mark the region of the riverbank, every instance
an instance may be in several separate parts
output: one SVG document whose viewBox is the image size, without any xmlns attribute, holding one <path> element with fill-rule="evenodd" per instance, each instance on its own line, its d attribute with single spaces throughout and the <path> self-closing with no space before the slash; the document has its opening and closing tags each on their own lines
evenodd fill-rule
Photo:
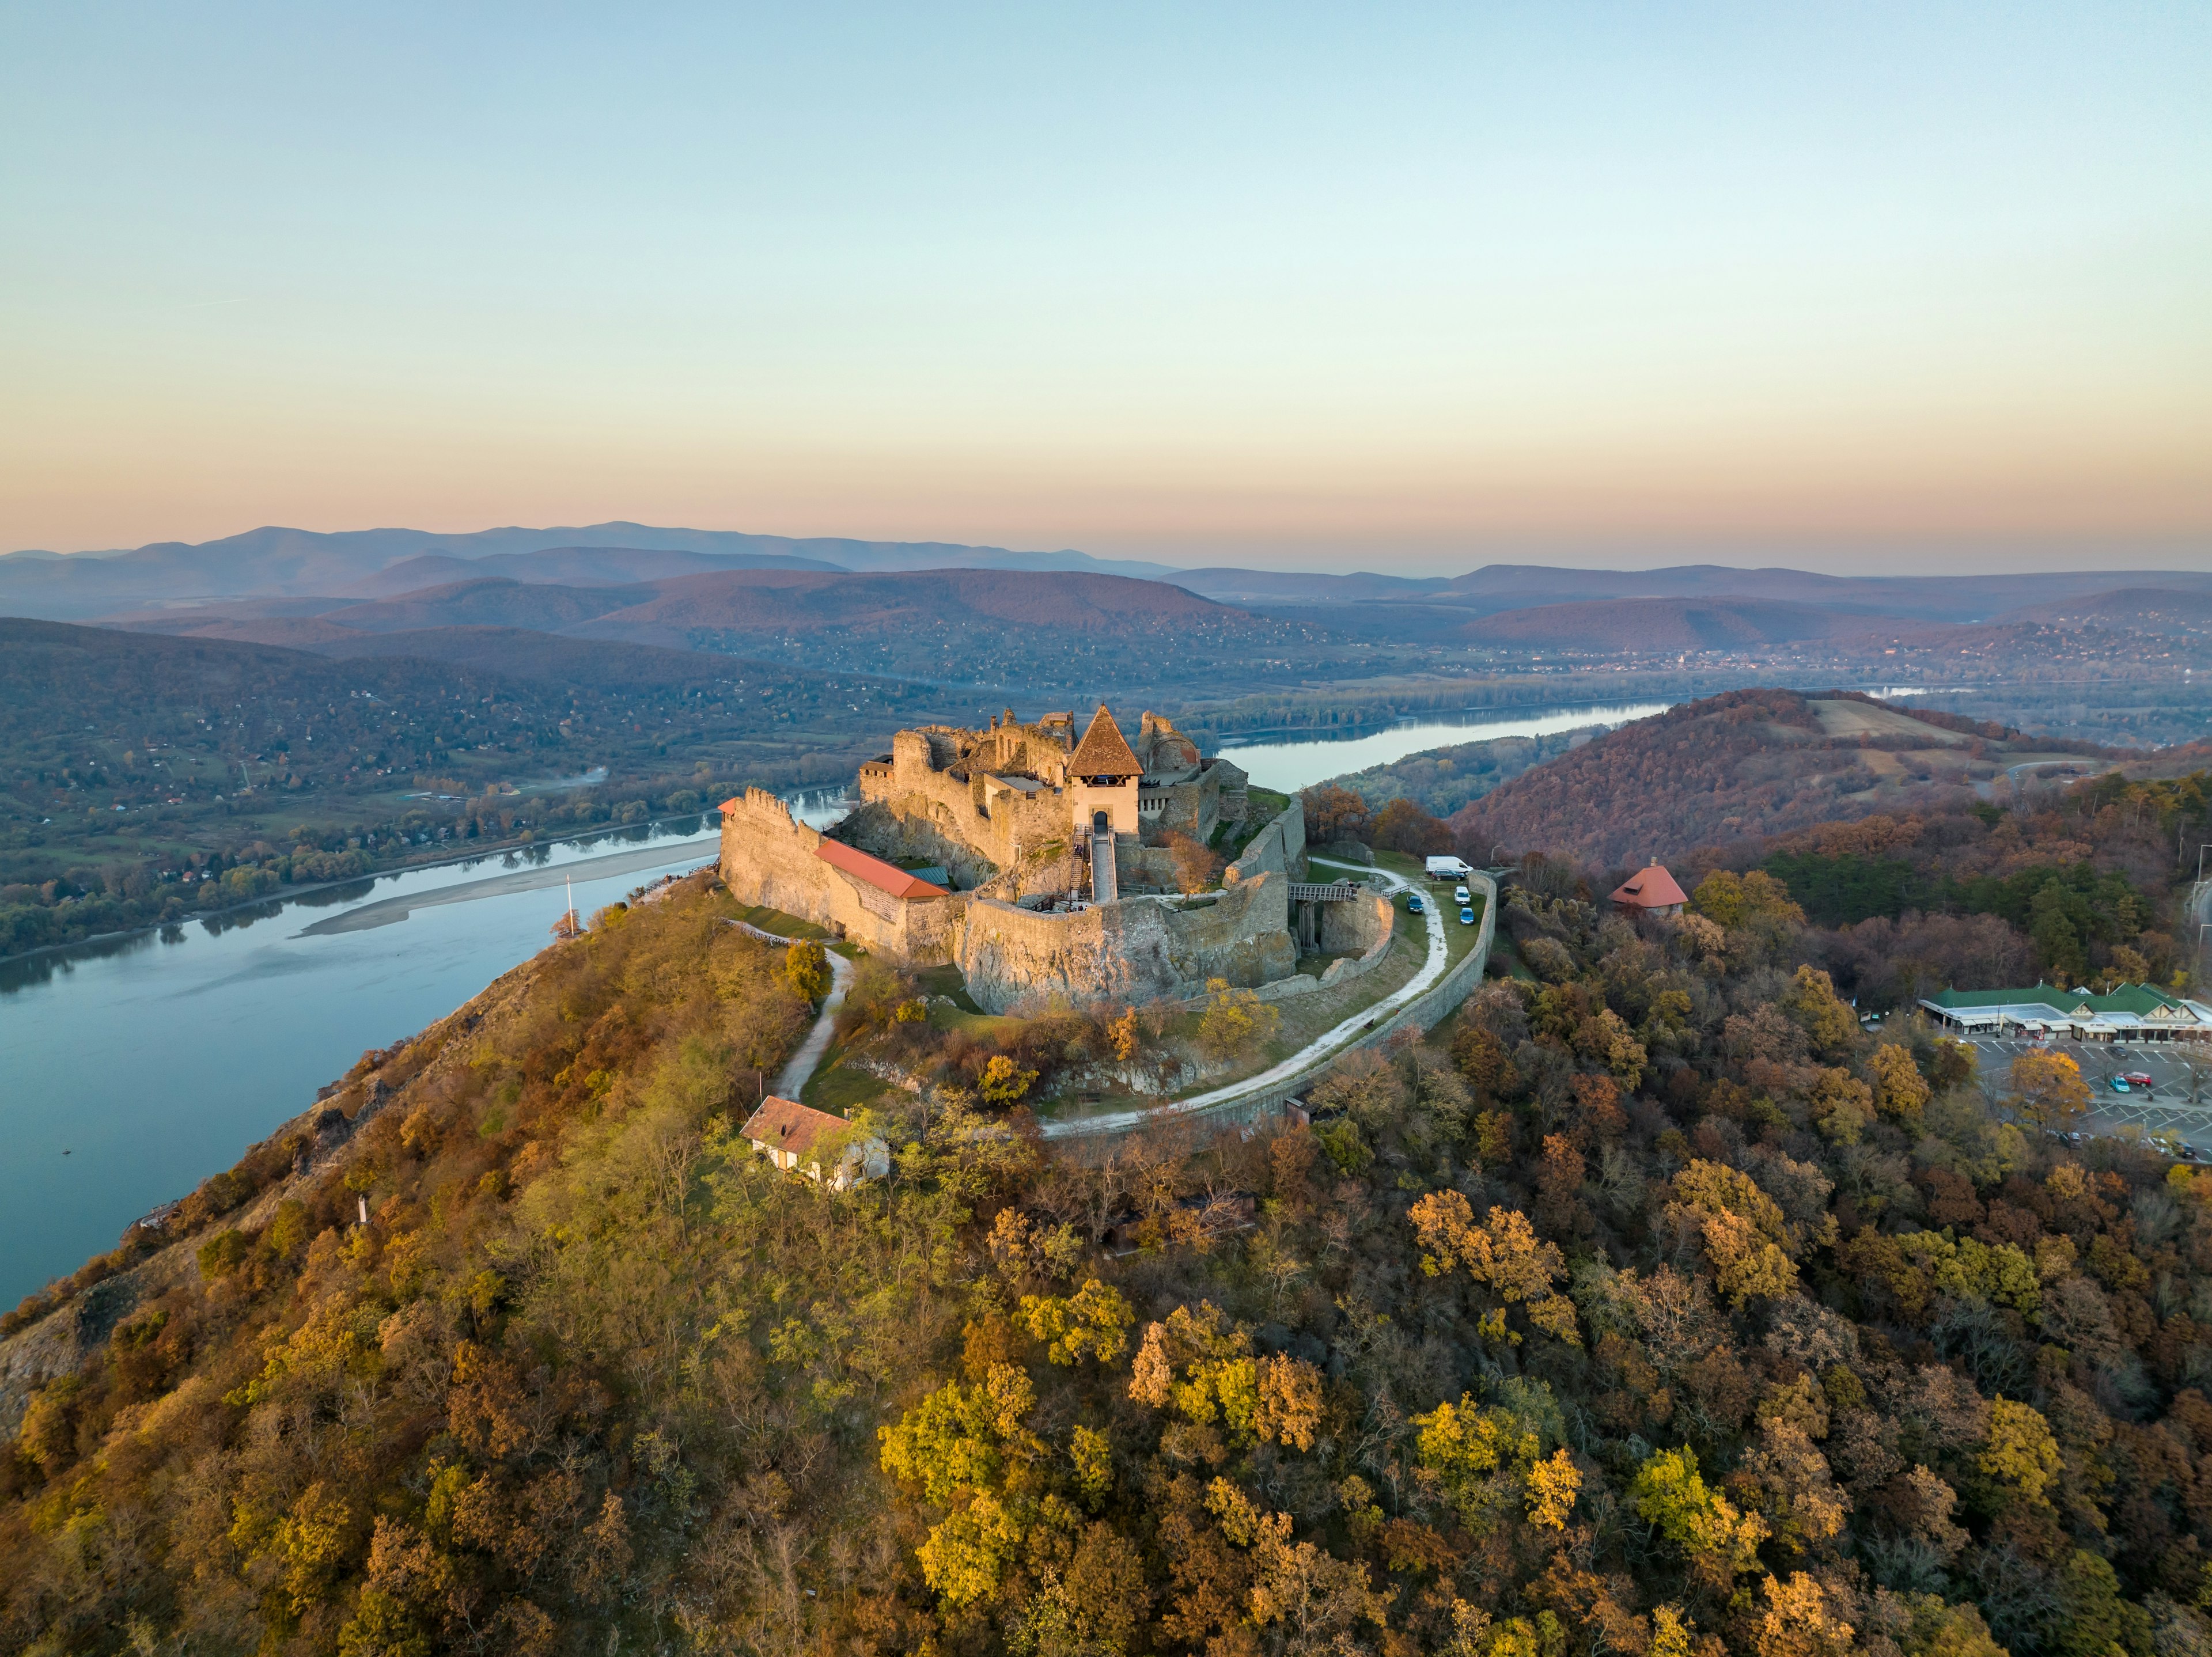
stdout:
<svg viewBox="0 0 2212 1657">
<path fill-rule="evenodd" d="M 65 942 L 20 951 L 0 951 L 0 967 L 155 935 L 169 927 L 250 913 L 272 913 L 313 896 L 403 876 L 622 835 L 662 832 L 672 838 L 683 833 L 666 825 L 688 820 L 679 818 L 613 827 L 602 826 L 542 839 L 519 839 L 478 845 L 477 849 L 404 860 L 358 875 L 288 887 L 277 893 L 206 909 L 195 909 L 169 920 L 94 934 Z M 719 812 L 708 812 L 697 816 L 702 835 L 719 824 Z M 0 995 L 10 986 L 0 980 Z"/>
</svg>

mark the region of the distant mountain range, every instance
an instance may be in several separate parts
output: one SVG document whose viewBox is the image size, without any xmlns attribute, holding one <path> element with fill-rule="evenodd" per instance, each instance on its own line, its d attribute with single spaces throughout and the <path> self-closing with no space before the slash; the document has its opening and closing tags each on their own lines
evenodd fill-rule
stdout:
<svg viewBox="0 0 2212 1657">
<path fill-rule="evenodd" d="M 1980 577 L 1856 577 L 1701 564 L 1638 572 L 1498 564 L 1447 579 L 1200 568 L 939 543 L 792 537 L 615 524 L 446 536 L 402 528 L 329 534 L 272 527 L 197 546 L 169 542 L 115 554 L 0 557 L 0 613 L 351 655 L 391 653 L 370 640 L 406 635 L 411 654 L 497 672 L 670 683 L 714 669 L 651 654 L 586 671 L 583 657 L 597 645 L 775 663 L 796 671 L 888 677 L 925 686 L 1069 701 L 1116 687 L 1201 695 L 1296 684 L 1595 665 L 1841 683 L 1873 672 L 1950 684 L 2010 678 L 2185 681 L 2184 668 L 2212 667 L 2212 573 L 2099 571 Z M 528 662 L 528 637 L 568 641 Z M 2179 709 L 2163 689 L 2151 703 Z"/>
<path fill-rule="evenodd" d="M 0 612 L 67 620 L 106 616 L 132 606 L 229 598 L 341 594 L 370 582 L 369 596 L 404 592 L 446 581 L 479 560 L 507 560 L 499 573 L 550 582 L 629 580 L 717 569 L 771 567 L 870 572 L 956 568 L 1158 576 L 1174 573 L 1166 565 L 1099 559 L 1076 551 L 1028 552 L 949 543 L 876 542 L 831 537 L 799 538 L 613 523 L 581 527 L 506 528 L 451 536 L 402 528 L 321 533 L 274 526 L 203 543 L 158 543 L 131 550 L 63 556 L 35 549 L 0 557 Z M 416 568 L 397 574 L 401 586 L 371 580 L 398 565 L 417 561 Z M 668 554 L 693 554 L 695 561 L 679 568 Z"/>
<path fill-rule="evenodd" d="M 527 637 L 565 646 L 545 658 L 572 667 L 596 645 L 653 651 L 609 671 L 669 683 L 735 657 L 942 683 L 1024 683 L 1047 694 L 1187 678 L 1260 657 L 1282 657 L 1311 629 L 1212 601 L 1164 582 L 1082 573 L 945 569 L 875 574 L 771 567 L 715 570 L 618 585 L 572 586 L 493 577 L 453 582 L 390 598 L 264 598 L 153 611 L 110 624 L 137 631 L 276 646 L 342 656 L 395 653 L 374 639 L 406 638 L 406 652 L 493 671 L 539 677 L 543 670 L 523 664 Z"/>
<path fill-rule="evenodd" d="M 612 522 L 581 527 L 501 528 L 457 536 L 397 528 L 330 533 L 270 526 L 205 543 L 159 543 L 125 551 L 64 555 L 34 550 L 0 556 L 0 612 L 61 619 L 106 618 L 136 608 L 279 597 L 390 598 L 483 576 L 565 586 L 620 586 L 743 569 L 771 568 L 870 574 L 933 569 L 996 570 L 1120 576 L 1168 582 L 1217 602 L 1257 609 L 1355 606 L 1382 621 L 1414 608 L 1480 615 L 1601 600 L 1702 599 L 1804 604 L 1879 618 L 1909 616 L 1925 622 L 1978 622 L 2127 588 L 2212 596 L 2212 573 L 2114 571 L 1962 577 L 1844 577 L 1790 569 L 1690 565 L 1645 571 L 1582 570 L 1534 565 L 1489 565 L 1453 578 L 1272 571 L 1221 567 L 1182 569 L 1145 561 L 1102 559 L 1076 550 L 1028 551 L 956 543 L 785 537 Z M 1753 624 L 1762 631 L 1778 619 L 1769 615 Z"/>
</svg>

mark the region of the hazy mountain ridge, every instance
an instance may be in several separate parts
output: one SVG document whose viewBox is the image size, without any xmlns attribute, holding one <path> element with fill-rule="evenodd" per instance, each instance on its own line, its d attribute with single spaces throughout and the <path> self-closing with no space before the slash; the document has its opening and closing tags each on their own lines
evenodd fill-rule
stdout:
<svg viewBox="0 0 2212 1657">
<path fill-rule="evenodd" d="M 960 568 L 1107 573 L 1146 577 L 1171 573 L 1167 567 L 1138 561 L 1100 560 L 1074 550 L 1033 552 L 940 543 L 876 542 L 840 537 L 793 537 L 617 523 L 537 530 L 513 526 L 454 536 L 403 528 L 325 532 L 270 526 L 203 543 L 158 543 L 128 551 L 56 557 L 35 552 L 0 556 L 0 610 L 66 620 L 104 616 L 135 604 L 192 598 L 334 593 L 405 559 L 434 555 L 464 560 L 598 549 L 811 562 L 860 572 Z"/>
</svg>

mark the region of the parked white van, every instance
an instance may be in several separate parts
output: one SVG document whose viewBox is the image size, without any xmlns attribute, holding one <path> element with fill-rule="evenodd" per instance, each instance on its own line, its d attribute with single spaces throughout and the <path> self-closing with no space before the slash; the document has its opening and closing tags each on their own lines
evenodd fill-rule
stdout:
<svg viewBox="0 0 2212 1657">
<path fill-rule="evenodd" d="M 1428 877 L 1432 879 L 1465 880 L 1474 873 L 1473 867 L 1459 857 L 1431 855 L 1426 858 L 1425 867 Z"/>
</svg>

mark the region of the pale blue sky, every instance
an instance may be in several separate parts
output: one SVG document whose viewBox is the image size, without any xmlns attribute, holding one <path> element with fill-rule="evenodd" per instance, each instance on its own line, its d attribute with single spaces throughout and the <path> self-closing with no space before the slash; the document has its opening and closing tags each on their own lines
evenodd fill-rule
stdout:
<svg viewBox="0 0 2212 1657">
<path fill-rule="evenodd" d="M 0 5 L 0 546 L 100 547 L 286 522 L 321 528 L 635 519 L 774 531 L 945 538 L 1204 561 L 1451 569 L 1498 556 L 1796 562 L 2065 561 L 2121 543 L 2154 562 L 2204 559 L 2212 495 L 2212 6 L 2101 4 L 918 9 Z"/>
</svg>

